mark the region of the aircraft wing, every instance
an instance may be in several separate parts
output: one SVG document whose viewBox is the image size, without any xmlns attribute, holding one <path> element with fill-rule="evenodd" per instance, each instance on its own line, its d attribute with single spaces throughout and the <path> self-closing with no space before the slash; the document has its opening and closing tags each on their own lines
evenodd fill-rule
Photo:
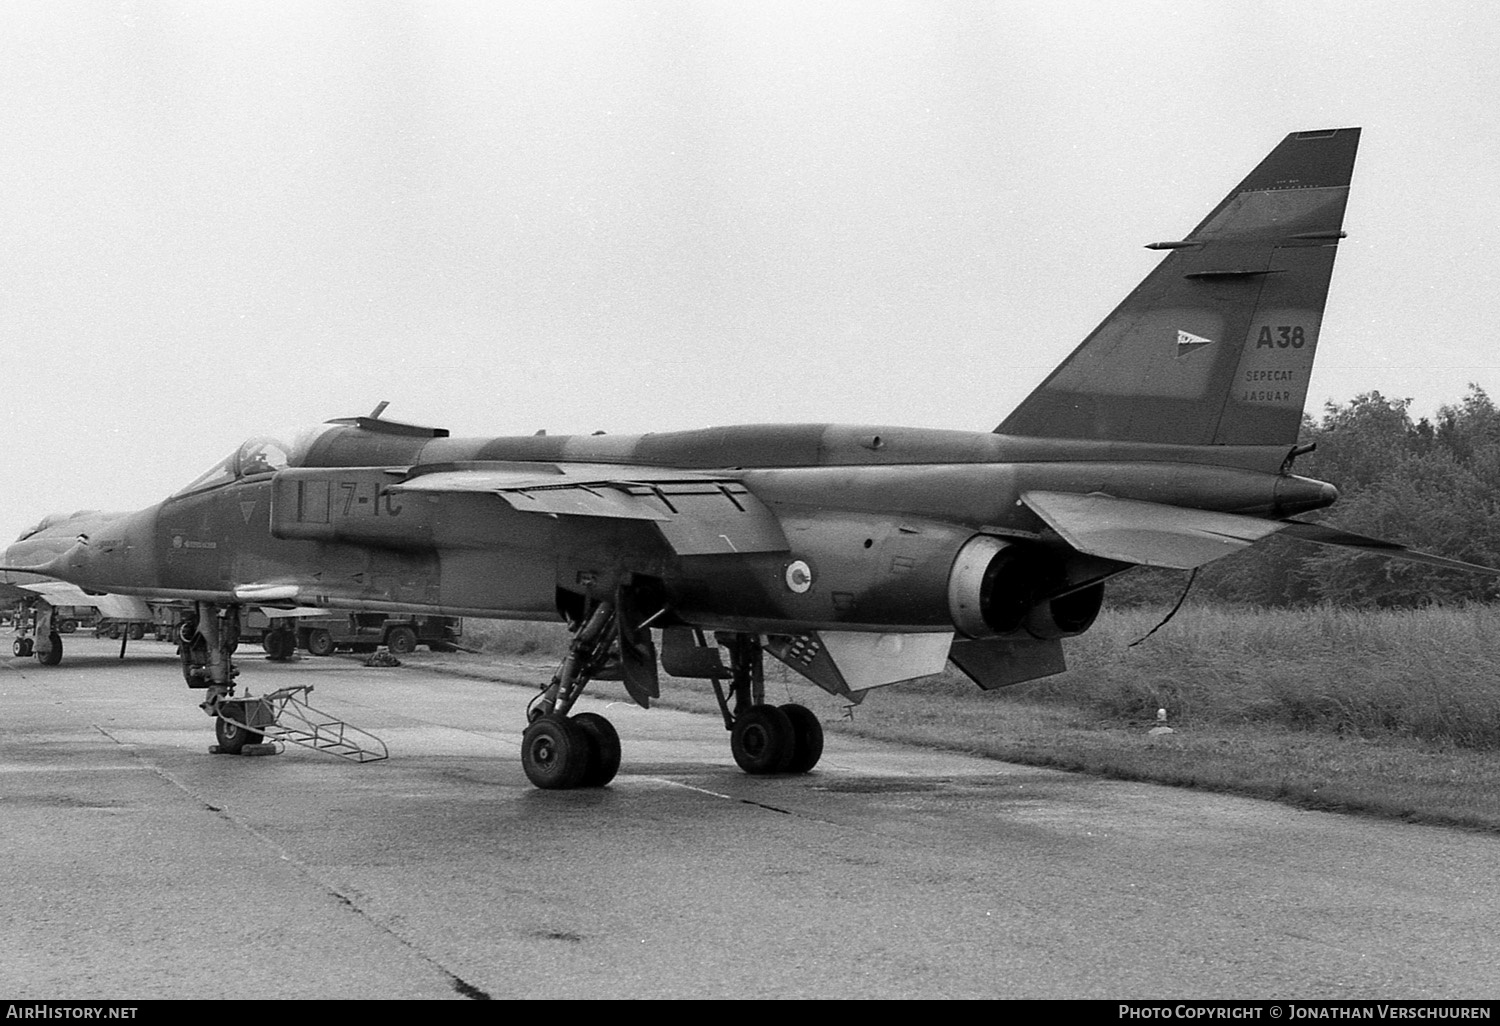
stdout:
<svg viewBox="0 0 1500 1026">
<path fill-rule="evenodd" d="M 85 606 L 97 608 L 103 616 L 114 619 L 150 620 L 154 616 L 145 600 L 132 596 L 113 594 L 89 594 L 74 585 L 59 580 L 45 580 L 16 586 L 36 594 L 54 606 Z"/>
<path fill-rule="evenodd" d="M 654 523 L 677 554 L 684 556 L 788 550 L 789 546 L 775 515 L 736 478 L 674 469 L 587 464 L 506 463 L 469 465 L 418 473 L 388 488 L 389 492 L 465 492 L 493 494 L 517 511 L 555 516 L 580 516 Z"/>
</svg>

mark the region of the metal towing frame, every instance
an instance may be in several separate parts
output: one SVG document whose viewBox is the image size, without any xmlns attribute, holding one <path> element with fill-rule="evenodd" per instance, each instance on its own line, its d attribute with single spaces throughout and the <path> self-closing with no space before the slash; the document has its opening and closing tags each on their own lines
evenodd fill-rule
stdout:
<svg viewBox="0 0 1500 1026">
<path fill-rule="evenodd" d="M 284 688 L 260 697 L 245 696 L 225 699 L 218 704 L 217 715 L 226 722 L 249 732 L 262 735 L 265 742 L 244 745 L 239 754 L 278 754 L 282 749 L 277 745 L 294 744 L 360 763 L 378 761 L 388 758 L 388 747 L 377 737 L 312 707 L 297 696 L 302 692 L 312 692 L 312 684 Z M 217 752 L 219 745 L 210 750 Z"/>
</svg>

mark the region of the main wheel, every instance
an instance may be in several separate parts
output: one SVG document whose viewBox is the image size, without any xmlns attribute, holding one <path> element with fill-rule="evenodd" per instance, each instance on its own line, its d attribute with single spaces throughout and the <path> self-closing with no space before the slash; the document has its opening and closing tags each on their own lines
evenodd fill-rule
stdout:
<svg viewBox="0 0 1500 1026">
<path fill-rule="evenodd" d="M 289 631 L 273 630 L 266 633 L 262 639 L 262 645 L 271 660 L 282 661 L 289 659 L 295 650 L 295 637 Z"/>
<path fill-rule="evenodd" d="M 61 637 L 58 633 L 54 632 L 49 635 L 51 646 L 47 654 L 37 653 L 37 659 L 40 664 L 46 666 L 57 666 L 63 659 L 63 645 Z"/>
<path fill-rule="evenodd" d="M 229 722 L 221 717 L 217 717 L 215 723 L 215 728 L 219 749 L 228 754 L 239 754 L 246 745 L 262 743 L 263 734 Z"/>
<path fill-rule="evenodd" d="M 590 756 L 587 768 L 580 782 L 582 787 L 602 787 L 608 784 L 617 773 L 621 760 L 621 745 L 617 731 L 609 720 L 596 713 L 585 712 L 572 716 L 572 721 L 583 730 L 589 741 Z"/>
<path fill-rule="evenodd" d="M 810 709 L 797 704 L 789 704 L 778 707 L 787 715 L 793 730 L 793 751 L 786 770 L 792 773 L 804 773 L 809 771 L 819 762 L 824 746 L 824 732 L 820 721 Z"/>
<path fill-rule="evenodd" d="M 795 735 L 791 720 L 781 709 L 768 705 L 756 705 L 735 720 L 731 735 L 731 749 L 736 762 L 745 772 L 755 775 L 763 775 L 785 772 L 794 754 Z"/>
<path fill-rule="evenodd" d="M 310 654 L 317 656 L 327 656 L 333 654 L 335 647 L 331 633 L 325 629 L 313 629 L 308 632 L 306 647 Z"/>
<path fill-rule="evenodd" d="M 386 643 L 389 652 L 394 655 L 406 655 L 414 651 L 416 647 L 416 634 L 410 627 L 394 627 L 388 632 Z"/>
<path fill-rule="evenodd" d="M 522 765 L 527 777 L 536 786 L 543 789 L 569 789 L 579 786 L 589 768 L 591 743 L 585 729 L 566 717 L 550 714 L 535 720 L 522 735 Z"/>
</svg>

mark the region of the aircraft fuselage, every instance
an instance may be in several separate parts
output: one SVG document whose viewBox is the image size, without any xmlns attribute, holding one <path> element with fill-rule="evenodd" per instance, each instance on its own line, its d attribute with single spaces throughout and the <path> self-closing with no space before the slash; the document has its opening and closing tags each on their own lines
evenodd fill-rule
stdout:
<svg viewBox="0 0 1500 1026">
<path fill-rule="evenodd" d="M 659 581 L 675 614 L 701 627 L 774 632 L 783 624 L 849 630 L 953 630 L 948 588 L 959 552 L 977 535 L 1013 539 L 1033 549 L 1056 549 L 1062 568 L 1048 585 L 1054 593 L 1105 578 L 1125 565 L 1068 552 L 1020 497 L 1032 490 L 1090 494 L 1260 517 L 1281 517 L 1328 505 L 1337 495 L 1329 485 L 1282 473 L 1285 447 L 1188 446 L 1018 438 L 986 433 L 824 425 L 752 426 L 632 436 L 543 436 L 461 439 L 337 424 L 323 431 L 279 474 L 253 474 L 181 494 L 139 512 L 63 521 L 7 550 L 9 566 L 52 563 L 47 572 L 89 589 L 170 599 L 417 611 L 453 615 L 553 619 L 571 594 L 594 600 L 639 577 Z M 746 552 L 733 534 L 685 547 L 671 542 L 653 521 L 526 512 L 482 491 L 393 492 L 392 485 L 449 468 L 603 465 L 625 479 L 661 470 L 706 471 L 741 484 L 747 493 L 773 515 Z M 794 563 L 807 569 L 809 587 L 792 587 L 787 576 Z M 300 508 L 309 481 L 318 487 L 315 516 Z"/>
</svg>

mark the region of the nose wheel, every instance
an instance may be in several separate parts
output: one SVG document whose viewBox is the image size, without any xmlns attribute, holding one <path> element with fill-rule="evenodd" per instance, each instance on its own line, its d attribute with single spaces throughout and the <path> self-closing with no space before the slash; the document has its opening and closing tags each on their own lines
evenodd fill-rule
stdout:
<svg viewBox="0 0 1500 1026">
<path fill-rule="evenodd" d="M 60 634 L 52 631 L 49 636 L 49 648 L 44 652 L 38 649 L 35 654 L 39 664 L 46 666 L 55 666 L 61 663 L 63 655 L 63 644 Z"/>
<path fill-rule="evenodd" d="M 221 717 L 216 719 L 215 726 L 216 737 L 220 751 L 227 754 L 239 754 L 246 745 L 263 743 L 264 735 L 235 723 L 229 722 Z"/>
</svg>

